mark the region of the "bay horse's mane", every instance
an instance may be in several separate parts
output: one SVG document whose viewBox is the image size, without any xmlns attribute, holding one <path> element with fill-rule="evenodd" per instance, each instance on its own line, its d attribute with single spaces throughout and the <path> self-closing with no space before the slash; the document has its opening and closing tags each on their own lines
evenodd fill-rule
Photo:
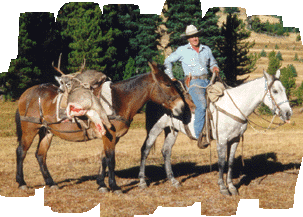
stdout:
<svg viewBox="0 0 303 217">
<path fill-rule="evenodd" d="M 128 79 L 112 83 L 111 87 L 119 87 L 123 89 L 125 91 L 131 91 L 133 88 L 138 86 L 139 84 L 140 86 L 142 85 L 142 81 L 145 76 L 148 76 L 149 73 L 145 73 L 143 74 L 137 75 Z"/>
</svg>

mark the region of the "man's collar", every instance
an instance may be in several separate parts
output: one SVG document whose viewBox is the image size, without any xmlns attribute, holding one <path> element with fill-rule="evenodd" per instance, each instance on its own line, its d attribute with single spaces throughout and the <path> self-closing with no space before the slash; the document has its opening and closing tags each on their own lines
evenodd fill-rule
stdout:
<svg viewBox="0 0 303 217">
<path fill-rule="evenodd" d="M 202 44 L 199 44 L 199 51 L 202 51 L 204 47 Z M 191 45 L 190 44 L 189 42 L 187 45 L 188 50 L 189 49 L 193 49 Z"/>
</svg>

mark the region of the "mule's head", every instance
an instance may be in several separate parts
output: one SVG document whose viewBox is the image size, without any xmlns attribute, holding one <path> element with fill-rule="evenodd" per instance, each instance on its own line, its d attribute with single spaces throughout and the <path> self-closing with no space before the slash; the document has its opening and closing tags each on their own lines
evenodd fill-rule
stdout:
<svg viewBox="0 0 303 217">
<path fill-rule="evenodd" d="M 150 100 L 159 104 L 172 111 L 173 115 L 178 116 L 182 114 L 184 110 L 184 102 L 181 96 L 170 78 L 161 70 L 157 67 L 157 63 L 153 62 L 154 63 L 148 63 L 151 69 L 151 74 L 153 81 L 154 85 L 152 89 L 150 98 L 152 99 Z"/>
<path fill-rule="evenodd" d="M 275 75 L 271 75 L 265 72 L 264 73 L 265 81 L 266 95 L 263 100 L 264 103 L 271 109 L 273 113 L 280 116 L 281 120 L 288 123 L 292 114 L 292 110 L 289 103 L 284 87 L 279 79 L 280 77 L 280 70 L 277 70 L 276 74 Z"/>
</svg>

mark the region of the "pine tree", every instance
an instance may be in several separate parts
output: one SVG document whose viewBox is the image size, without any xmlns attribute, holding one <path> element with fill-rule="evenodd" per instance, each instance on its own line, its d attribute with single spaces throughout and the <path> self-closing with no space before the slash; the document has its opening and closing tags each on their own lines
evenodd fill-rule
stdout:
<svg viewBox="0 0 303 217">
<path fill-rule="evenodd" d="M 238 18 L 236 14 L 232 14 L 230 13 L 227 17 L 226 21 L 221 28 L 221 34 L 225 38 L 219 44 L 220 50 L 225 59 L 221 67 L 223 69 L 227 84 L 231 86 L 236 86 L 244 82 L 248 77 L 242 79 L 238 79 L 237 76 L 247 75 L 253 71 L 256 63 L 257 57 L 248 55 L 250 48 L 254 46 L 254 43 L 242 42 L 250 36 L 250 32 L 246 30 L 243 22 Z"/>
<path fill-rule="evenodd" d="M 138 48 L 138 52 L 135 57 L 136 65 L 140 70 L 142 72 L 147 72 L 145 71 L 149 70 L 148 63 L 146 62 L 153 60 L 157 61 L 161 59 L 160 55 L 161 55 L 158 49 L 160 35 L 157 31 L 158 28 L 160 23 L 160 19 L 158 15 L 148 14 L 140 14 L 138 21 L 138 27 L 139 25 L 138 31 L 136 34 L 136 41 Z"/>
<path fill-rule="evenodd" d="M 113 80 L 120 80 L 128 76 L 123 76 L 125 72 L 127 75 L 131 72 L 124 71 L 127 64 L 131 57 L 135 62 L 135 72 L 132 73 L 145 73 L 148 67 L 147 61 L 153 58 L 157 58 L 159 52 L 157 48 L 159 35 L 156 31 L 159 24 L 159 18 L 157 15 L 141 14 L 138 5 L 110 5 L 104 6 L 103 22 L 105 26 L 109 26 L 120 34 L 113 38 L 111 45 L 115 52 L 111 60 L 111 71 L 114 75 Z"/>
<path fill-rule="evenodd" d="M 36 84 L 54 81 L 54 76 L 51 62 L 52 64 L 53 58 L 57 55 L 60 44 L 60 37 L 55 20 L 54 15 L 50 13 L 24 13 L 20 14 L 19 23 L 18 50 L 18 54 L 17 59 L 12 60 L 8 72 L 1 73 L 1 82 L 3 86 L 6 97 L 14 99 L 18 98 L 26 89 Z"/>
<path fill-rule="evenodd" d="M 59 12 L 57 21 L 59 22 L 62 28 L 61 33 L 64 41 L 67 42 L 69 50 L 65 49 L 68 53 L 63 53 L 63 56 L 68 59 L 67 72 L 72 73 L 78 71 L 85 58 L 86 61 L 86 67 L 89 68 L 101 71 L 104 71 L 106 67 L 106 64 L 104 64 L 104 46 L 103 45 L 107 44 L 109 39 L 107 34 L 104 34 L 101 28 L 101 24 L 102 14 L 98 4 L 89 2 L 73 2 L 64 5 Z"/>
<path fill-rule="evenodd" d="M 275 74 L 277 70 L 281 67 L 282 63 L 281 62 L 276 56 L 275 52 L 273 51 L 271 52 L 270 52 L 268 56 L 269 58 L 269 64 L 267 69 L 267 73 L 271 74 Z"/>
<path fill-rule="evenodd" d="M 123 76 L 123 80 L 129 79 L 129 78 L 133 77 L 136 73 L 135 61 L 134 60 L 132 57 L 130 57 L 125 67 L 125 68 Z"/>
<path fill-rule="evenodd" d="M 289 99 L 291 95 L 292 94 L 296 87 L 296 83 L 295 85 L 296 80 L 293 71 L 293 66 L 291 65 L 286 66 L 288 67 L 283 67 L 281 70 L 281 75 L 280 80 L 283 85 L 285 88 L 286 94 Z"/>
</svg>

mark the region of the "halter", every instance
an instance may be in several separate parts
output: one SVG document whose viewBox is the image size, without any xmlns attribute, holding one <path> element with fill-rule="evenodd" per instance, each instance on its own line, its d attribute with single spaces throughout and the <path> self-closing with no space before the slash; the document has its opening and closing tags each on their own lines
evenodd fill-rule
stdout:
<svg viewBox="0 0 303 217">
<path fill-rule="evenodd" d="M 288 103 L 289 101 L 290 100 L 286 100 L 279 103 L 277 103 L 273 96 L 271 91 L 271 87 L 272 87 L 275 81 L 279 81 L 279 79 L 274 76 L 273 75 L 273 79 L 272 82 L 268 85 L 267 79 L 265 77 L 265 94 L 263 98 L 262 97 L 262 102 L 264 99 L 266 95 L 272 103 L 273 105 L 273 109 L 271 109 L 272 113 L 275 114 L 277 109 L 279 110 L 279 115 L 281 111 L 280 105 L 285 104 L 283 103 Z"/>
<path fill-rule="evenodd" d="M 167 95 L 161 86 L 161 85 L 159 84 L 164 82 L 159 82 L 153 72 L 152 73 L 151 71 L 152 77 L 155 82 L 151 90 L 151 94 L 152 94 L 156 86 L 158 87 L 163 94 L 162 95 L 165 99 L 165 101 L 166 103 L 162 103 L 162 105 L 166 104 L 167 103 L 169 104 L 170 104 L 176 100 L 176 99 L 180 97 L 178 94 L 174 96 L 168 95 Z"/>
<path fill-rule="evenodd" d="M 265 93 L 261 101 L 264 101 L 265 96 L 267 95 L 269 98 L 269 99 L 273 104 L 274 108 L 272 111 L 275 115 L 276 108 L 277 109 L 279 109 L 279 116 L 281 112 L 280 104 L 281 105 L 284 103 L 289 102 L 288 100 L 277 103 L 276 102 L 272 95 L 271 90 L 270 90 L 272 86 L 275 81 L 280 80 L 274 76 L 272 81 L 268 86 L 267 84 L 267 80 L 265 76 Z M 255 123 L 246 116 L 238 107 L 226 89 L 227 96 L 228 95 L 232 102 L 241 114 L 245 119 L 246 120 L 243 120 L 227 112 L 216 105 L 214 104 L 216 103 L 212 103 L 218 112 L 218 110 L 223 113 L 227 115 L 237 121 L 241 123 L 253 123 L 253 124 L 262 128 L 264 128 Z M 220 79 L 222 83 L 224 83 L 219 75 L 219 81 Z M 284 124 L 278 124 L 279 126 Z M 270 126 L 272 123 L 271 121 Z M 277 115 L 273 116 L 275 117 Z M 266 128 L 269 129 L 269 128 L 270 127 Z"/>
</svg>

